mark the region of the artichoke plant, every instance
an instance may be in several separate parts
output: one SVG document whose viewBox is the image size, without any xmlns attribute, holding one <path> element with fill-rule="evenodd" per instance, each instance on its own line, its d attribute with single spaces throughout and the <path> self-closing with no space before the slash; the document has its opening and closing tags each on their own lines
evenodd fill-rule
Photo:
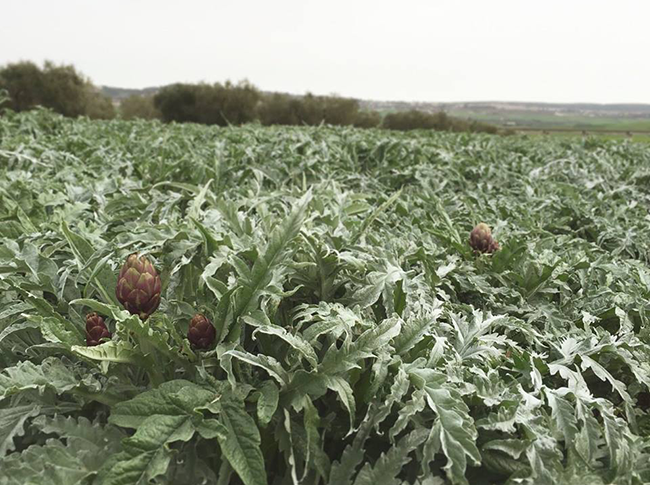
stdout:
<svg viewBox="0 0 650 485">
<path fill-rule="evenodd" d="M 160 303 L 161 287 L 161 280 L 159 275 L 150 260 L 145 256 L 140 256 L 136 253 L 132 253 L 127 259 L 120 271 L 116 291 L 116 297 L 125 308 L 126 310 L 135 315 L 139 315 L 142 320 L 146 320 L 158 307 Z"/>
<path fill-rule="evenodd" d="M 195 347 L 201 349 L 209 348 L 214 342 L 216 335 L 216 331 L 210 320 L 204 314 L 196 314 L 190 321 L 187 337 L 191 344 Z"/>
<path fill-rule="evenodd" d="M 473 228 L 473 229 L 470 233 L 469 244 L 475 251 L 483 253 L 493 253 L 499 249 L 499 244 L 492 236 L 490 227 L 484 223 L 480 223 Z"/>
<path fill-rule="evenodd" d="M 87 346 L 95 346 L 100 344 L 102 339 L 111 339 L 111 334 L 104 322 L 104 319 L 95 312 L 93 312 L 86 315 L 86 340 Z"/>
</svg>

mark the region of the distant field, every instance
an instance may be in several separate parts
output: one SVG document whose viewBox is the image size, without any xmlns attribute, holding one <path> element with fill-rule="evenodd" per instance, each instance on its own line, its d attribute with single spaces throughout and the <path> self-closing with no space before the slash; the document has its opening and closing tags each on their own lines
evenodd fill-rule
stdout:
<svg viewBox="0 0 650 485">
<path fill-rule="evenodd" d="M 650 136 L 650 117 L 639 117 L 607 116 L 591 114 L 571 114 L 534 111 L 496 110 L 492 111 L 466 110 L 458 109 L 449 111 L 450 115 L 463 118 L 469 118 L 515 129 L 562 130 L 577 132 L 619 132 L 617 138 L 624 137 L 626 132 L 639 133 L 646 137 Z"/>
<path fill-rule="evenodd" d="M 393 101 L 359 100 L 362 109 L 376 111 L 383 115 L 413 109 L 430 113 L 443 111 L 455 117 L 480 121 L 532 135 L 543 135 L 545 131 L 550 135 L 563 137 L 584 136 L 583 131 L 588 135 L 606 139 L 630 139 L 634 141 L 650 142 L 650 105 L 644 104 L 553 103 L 490 101 L 480 102 L 454 102 L 450 103 Z M 116 103 L 133 94 L 151 95 L 156 93 L 161 87 L 150 87 L 139 90 L 104 86 L 101 90 Z"/>
<path fill-rule="evenodd" d="M 621 131 L 587 131 L 584 135 L 583 130 L 555 129 L 541 130 L 543 129 L 518 128 L 514 128 L 517 133 L 523 137 L 529 137 L 533 139 L 538 139 L 550 137 L 556 138 L 573 139 L 596 138 L 604 140 L 628 140 L 636 142 L 650 142 L 650 132 L 632 132 L 631 136 Z"/>
<path fill-rule="evenodd" d="M 650 133 L 634 133 L 631 137 L 622 133 L 602 132 L 588 132 L 587 137 L 593 137 L 604 140 L 625 140 L 625 139 L 636 142 L 650 143 Z M 550 131 L 546 132 L 539 130 L 522 131 L 524 130 L 518 132 L 521 136 L 533 139 L 539 139 L 549 137 L 549 136 L 569 139 L 584 138 L 585 136 L 579 131 Z"/>
</svg>

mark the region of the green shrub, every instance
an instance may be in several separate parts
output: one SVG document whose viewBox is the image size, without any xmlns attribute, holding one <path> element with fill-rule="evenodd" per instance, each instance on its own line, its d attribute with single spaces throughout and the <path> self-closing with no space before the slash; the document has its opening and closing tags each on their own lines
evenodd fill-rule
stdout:
<svg viewBox="0 0 650 485">
<path fill-rule="evenodd" d="M 258 115 L 260 122 L 264 125 L 296 125 L 301 124 L 300 113 L 301 100 L 294 96 L 278 93 L 274 93 L 263 96 L 258 108 Z"/>
<path fill-rule="evenodd" d="M 378 126 L 379 115 L 370 118 L 365 112 L 362 116 L 358 100 L 334 96 L 318 96 L 308 93 L 303 96 L 294 96 L 286 94 L 274 93 L 263 97 L 258 110 L 258 116 L 263 125 L 309 125 L 314 126 L 323 123 L 331 125 L 344 126 L 367 124 L 373 126 Z"/>
<path fill-rule="evenodd" d="M 115 115 L 111 101 L 100 93 L 94 85 L 71 65 L 57 65 L 47 60 L 42 69 L 32 62 L 22 62 L 8 64 L 0 70 L 0 88 L 7 91 L 10 100 L 5 105 L 15 111 L 25 111 L 40 105 L 51 109 L 63 115 L 73 117 L 85 115 L 95 118 L 109 118 Z"/>
<path fill-rule="evenodd" d="M 189 84 L 176 83 L 165 87 L 155 95 L 153 100 L 155 108 L 160 112 L 164 121 L 168 122 L 172 121 L 181 122 L 198 122 L 197 111 L 197 87 Z"/>
<path fill-rule="evenodd" d="M 4 104 L 8 104 L 9 100 L 10 100 L 9 95 L 6 89 L 0 89 L 0 106 L 1 108 Z"/>
<path fill-rule="evenodd" d="M 385 115 L 382 125 L 385 129 L 406 131 L 418 129 L 423 129 L 441 131 L 466 132 L 482 132 L 495 134 L 499 132 L 498 127 L 489 124 L 471 120 L 464 120 L 452 117 L 443 112 L 429 113 L 417 110 L 409 110 L 409 111 L 390 113 Z"/>
<path fill-rule="evenodd" d="M 190 122 L 224 126 L 231 124 L 237 125 L 255 120 L 257 113 L 257 107 L 260 97 L 259 90 L 246 81 L 235 84 L 228 81 L 224 84 L 216 83 L 212 85 L 206 83 L 196 84 L 175 84 L 164 88 L 154 96 L 154 107 L 160 111 L 163 121 Z"/>
<path fill-rule="evenodd" d="M 130 120 L 135 119 L 160 119 L 162 116 L 159 110 L 155 108 L 153 96 L 131 95 L 120 102 L 119 108 L 120 116 L 124 119 Z"/>
<path fill-rule="evenodd" d="M 0 70 L 0 87 L 6 91 L 9 97 L 7 107 L 15 111 L 22 111 L 30 109 L 43 102 L 44 86 L 44 78 L 43 73 L 38 66 L 31 62 L 18 62 L 20 63 L 9 64 Z"/>
<path fill-rule="evenodd" d="M 100 91 L 95 86 L 91 85 L 86 87 L 86 94 L 84 110 L 83 114 L 92 119 L 111 119 L 116 117 L 116 110 L 111 99 L 106 96 L 102 95 Z"/>
<path fill-rule="evenodd" d="M 361 128 L 375 128 L 380 126 L 382 122 L 382 117 L 380 113 L 376 111 L 359 111 L 356 116 L 354 123 L 353 122 L 354 126 Z"/>
</svg>

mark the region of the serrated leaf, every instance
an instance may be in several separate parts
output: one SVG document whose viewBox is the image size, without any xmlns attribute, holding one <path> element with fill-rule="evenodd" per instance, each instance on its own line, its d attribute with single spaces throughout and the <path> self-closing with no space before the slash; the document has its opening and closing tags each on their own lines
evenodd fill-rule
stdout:
<svg viewBox="0 0 650 485">
<path fill-rule="evenodd" d="M 277 380 L 280 386 L 285 386 L 288 381 L 288 374 L 277 360 L 272 357 L 260 354 L 256 355 L 246 352 L 235 350 L 230 350 L 224 353 L 224 356 L 230 356 L 254 366 L 264 369 L 270 376 Z"/>
<path fill-rule="evenodd" d="M 42 391 L 48 388 L 53 390 L 58 393 L 63 393 L 81 385 L 76 375 L 57 358 L 51 357 L 44 360 L 40 365 L 36 365 L 29 361 L 22 362 L 12 367 L 4 369 L 0 374 L 0 399 L 28 390 L 35 389 Z"/>
<path fill-rule="evenodd" d="M 117 277 L 110 268 L 105 265 L 101 260 L 98 264 L 103 269 L 92 272 L 94 284 L 106 303 L 118 304 L 114 291 L 117 281 Z M 95 251 L 90 243 L 83 237 L 71 231 L 65 222 L 61 223 L 61 229 L 67 240 L 81 268 L 85 267 L 95 254 Z"/>
<path fill-rule="evenodd" d="M 465 474 L 468 457 L 473 465 L 478 466 L 481 461 L 480 453 L 476 445 L 477 433 L 467 407 L 457 392 L 445 386 L 446 376 L 430 370 L 416 370 L 415 374 L 424 380 L 423 388 L 430 408 L 438 415 L 439 431 L 439 438 L 442 450 L 447 458 L 447 463 L 444 468 L 451 483 L 468 484 Z"/>
<path fill-rule="evenodd" d="M 325 376 L 324 381 L 327 387 L 338 395 L 339 399 L 347 411 L 349 416 L 350 425 L 349 432 L 352 432 L 354 426 L 354 422 L 356 410 L 356 404 L 352 388 L 346 380 L 340 377 L 334 376 Z"/>
<path fill-rule="evenodd" d="M 76 419 L 59 417 L 50 418 L 43 416 L 34 420 L 36 427 L 49 434 L 54 433 L 65 439 L 65 443 L 55 439 L 49 439 L 42 445 L 32 445 L 20 453 L 11 454 L 0 461 L 0 484 L 35 484 L 50 483 L 60 485 L 75 483 L 83 483 L 85 479 L 92 477 L 98 473 L 107 456 L 118 450 L 122 434 L 112 427 L 103 427 L 97 423 L 91 423 L 85 418 Z"/>
<path fill-rule="evenodd" d="M 300 336 L 291 334 L 281 327 L 275 325 L 271 325 L 268 321 L 265 323 L 259 321 L 258 318 L 244 317 L 243 320 L 248 324 L 254 327 L 253 338 L 257 332 L 278 337 L 287 343 L 294 349 L 304 356 L 313 367 L 317 367 L 318 359 L 316 353 L 311 345 Z"/>
<path fill-rule="evenodd" d="M 119 403 L 113 408 L 108 422 L 116 425 L 129 428 L 139 428 L 144 421 L 153 415 L 186 416 L 195 414 L 195 409 L 205 406 L 213 400 L 218 398 L 217 394 L 189 381 L 181 380 L 176 380 L 163 383 L 157 388 L 141 393 L 131 400 Z"/>
<path fill-rule="evenodd" d="M 223 454 L 245 485 L 267 485 L 267 478 L 264 463 L 264 458 L 260 449 L 261 438 L 255 422 L 246 411 L 242 402 L 228 397 L 220 402 L 220 407 L 219 419 L 224 427 L 224 434 L 220 434 L 217 438 Z"/>
<path fill-rule="evenodd" d="M 366 464 L 359 473 L 353 485 L 397 485 L 396 477 L 400 472 L 405 464 L 411 461 L 409 454 L 420 446 L 427 439 L 428 431 L 423 429 L 413 431 L 402 439 L 394 446 L 385 453 L 382 454 L 374 465 Z"/>
<path fill-rule="evenodd" d="M 145 484 L 156 477 L 165 473 L 171 458 L 171 451 L 166 444 L 178 441 L 189 441 L 194 434 L 195 430 L 191 423 L 191 418 L 186 415 L 155 415 L 147 418 L 142 422 L 133 436 L 123 440 L 123 447 L 125 451 L 118 455 L 116 464 L 112 465 L 110 469 L 105 472 L 102 482 L 108 485 L 120 485 L 124 483 Z"/>
<path fill-rule="evenodd" d="M 71 350 L 76 354 L 92 360 L 104 362 L 109 362 L 144 365 L 145 361 L 142 355 L 134 349 L 130 343 L 122 341 L 109 341 L 99 345 L 90 347 L 84 346 L 72 346 Z"/>
<path fill-rule="evenodd" d="M 253 310 L 261 292 L 271 279 L 271 273 L 277 265 L 281 263 L 288 245 L 298 234 L 305 218 L 306 210 L 312 196 L 311 192 L 307 192 L 297 203 L 287 219 L 274 231 L 264 253 L 257 256 L 250 273 L 250 277 L 245 279 L 241 287 L 241 291 L 237 292 L 235 296 L 235 301 L 232 305 L 232 319 L 236 322 L 239 317 Z M 237 341 L 241 332 L 241 326 L 235 325 L 229 332 L 228 341 Z"/>
<path fill-rule="evenodd" d="M 277 409 L 279 400 L 279 391 L 276 385 L 271 381 L 265 381 L 263 385 L 259 389 L 260 394 L 257 405 L 257 414 L 261 425 L 264 426 L 268 424 Z"/>
<path fill-rule="evenodd" d="M 23 435 L 25 422 L 40 413 L 40 406 L 36 403 L 29 403 L 31 404 L 10 407 L 5 409 L 0 409 L 0 459 L 7 453 L 15 449 L 14 437 L 19 437 Z"/>
<path fill-rule="evenodd" d="M 548 390 L 546 393 L 549 405 L 552 411 L 552 416 L 557 426 L 559 431 L 563 434 L 566 444 L 569 445 L 573 443 L 578 431 L 577 421 L 574 410 L 569 401 L 568 401 L 558 394 Z"/>
</svg>

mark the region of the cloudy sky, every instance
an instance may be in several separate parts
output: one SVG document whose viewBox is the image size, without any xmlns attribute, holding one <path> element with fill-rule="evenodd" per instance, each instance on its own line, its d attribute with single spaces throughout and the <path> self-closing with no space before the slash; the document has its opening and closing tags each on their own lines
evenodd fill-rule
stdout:
<svg viewBox="0 0 650 485">
<path fill-rule="evenodd" d="M 310 92 L 386 100 L 462 101 L 492 100 L 564 102 L 650 102 L 650 2 L 643 0 L 326 0 L 232 0 L 228 1 L 180 0 L 15 0 L 1 4 L 0 64 L 21 60 L 71 62 L 97 84 L 137 88 L 177 82 L 215 81 L 248 79 L 262 89 L 298 93 Z"/>
</svg>

